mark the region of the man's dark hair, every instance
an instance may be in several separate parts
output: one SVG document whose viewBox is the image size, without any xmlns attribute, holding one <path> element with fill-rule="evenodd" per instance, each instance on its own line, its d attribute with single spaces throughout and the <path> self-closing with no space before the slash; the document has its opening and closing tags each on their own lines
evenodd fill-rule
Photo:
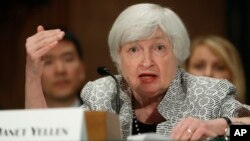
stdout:
<svg viewBox="0 0 250 141">
<path fill-rule="evenodd" d="M 79 41 L 72 33 L 67 30 L 60 29 L 63 30 L 65 33 L 63 40 L 65 40 L 69 41 L 73 43 L 76 50 L 78 54 L 80 59 L 83 60 L 83 53 L 81 45 Z"/>
<path fill-rule="evenodd" d="M 85 59 L 84 58 L 84 55 L 82 47 L 80 42 L 73 33 L 69 31 L 66 27 L 62 26 L 58 26 L 52 25 L 54 26 L 49 25 L 51 26 L 46 26 L 45 29 L 56 29 L 58 28 L 65 32 L 65 34 L 63 40 L 72 42 L 75 48 L 80 59 L 81 60 Z"/>
</svg>

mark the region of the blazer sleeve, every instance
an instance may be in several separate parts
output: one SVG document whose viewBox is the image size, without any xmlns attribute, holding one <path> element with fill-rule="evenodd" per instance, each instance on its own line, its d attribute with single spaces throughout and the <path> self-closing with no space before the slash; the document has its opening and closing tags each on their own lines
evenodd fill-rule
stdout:
<svg viewBox="0 0 250 141">
<path fill-rule="evenodd" d="M 224 81 L 223 81 L 219 84 L 220 86 L 220 91 L 225 94 L 224 98 L 222 99 L 221 110 L 221 117 L 238 117 L 243 114 L 242 113 L 242 112 L 247 113 L 250 115 L 250 106 L 246 105 L 245 105 L 241 103 L 237 100 L 236 101 L 235 96 L 237 93 L 235 87 L 230 83 L 228 83 Z M 228 85 L 227 86 L 227 87 L 224 86 Z"/>
</svg>

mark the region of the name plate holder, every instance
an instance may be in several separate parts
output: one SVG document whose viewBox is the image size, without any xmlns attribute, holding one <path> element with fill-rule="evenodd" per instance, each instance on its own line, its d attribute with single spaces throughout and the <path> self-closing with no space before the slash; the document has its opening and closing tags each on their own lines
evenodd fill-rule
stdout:
<svg viewBox="0 0 250 141">
<path fill-rule="evenodd" d="M 0 140 L 3 141 L 87 141 L 85 140 L 92 141 L 101 140 L 99 141 L 108 140 L 121 140 L 121 135 L 119 121 L 119 117 L 114 114 L 109 112 L 95 111 L 86 111 L 81 108 L 54 108 L 52 109 L 40 109 L 18 110 L 4 110 L 0 111 Z"/>
</svg>

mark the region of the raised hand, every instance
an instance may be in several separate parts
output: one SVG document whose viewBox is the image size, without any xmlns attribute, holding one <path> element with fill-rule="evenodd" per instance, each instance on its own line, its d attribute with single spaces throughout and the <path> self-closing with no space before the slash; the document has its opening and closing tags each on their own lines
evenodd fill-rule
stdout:
<svg viewBox="0 0 250 141">
<path fill-rule="evenodd" d="M 36 75 L 41 76 L 43 67 L 42 57 L 50 50 L 55 47 L 58 42 L 58 41 L 62 39 L 64 35 L 64 32 L 59 29 L 48 30 L 44 30 L 43 26 L 38 26 L 37 29 L 37 33 L 32 36 L 28 37 L 26 41 L 26 50 L 27 54 L 26 70 L 29 73 Z"/>
<path fill-rule="evenodd" d="M 44 30 L 43 26 L 38 26 L 37 29 L 37 33 L 30 37 L 26 39 L 26 50 L 27 54 L 26 61 L 26 67 L 25 94 L 25 108 L 46 108 L 47 104 L 44 95 L 41 82 L 41 78 L 43 70 L 43 59 L 42 59 L 45 54 L 56 46 L 59 41 L 63 38 L 64 34 L 64 32 L 59 29 L 48 30 Z"/>
</svg>

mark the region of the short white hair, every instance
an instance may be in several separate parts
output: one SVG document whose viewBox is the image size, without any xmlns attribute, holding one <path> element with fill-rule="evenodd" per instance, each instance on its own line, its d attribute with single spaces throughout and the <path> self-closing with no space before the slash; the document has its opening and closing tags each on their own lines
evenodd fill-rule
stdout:
<svg viewBox="0 0 250 141">
<path fill-rule="evenodd" d="M 156 4 L 145 3 L 133 5 L 124 10 L 117 18 L 112 27 L 110 31 L 108 41 L 110 52 L 111 57 L 113 61 L 116 65 L 119 72 L 120 62 L 119 49 L 123 44 L 134 41 L 144 39 L 151 36 L 156 30 L 159 27 L 164 33 L 169 40 L 173 48 L 174 53 L 180 66 L 184 62 L 189 55 L 189 51 L 190 41 L 187 31 L 184 25 L 178 15 L 170 9 L 161 6 Z"/>
</svg>

